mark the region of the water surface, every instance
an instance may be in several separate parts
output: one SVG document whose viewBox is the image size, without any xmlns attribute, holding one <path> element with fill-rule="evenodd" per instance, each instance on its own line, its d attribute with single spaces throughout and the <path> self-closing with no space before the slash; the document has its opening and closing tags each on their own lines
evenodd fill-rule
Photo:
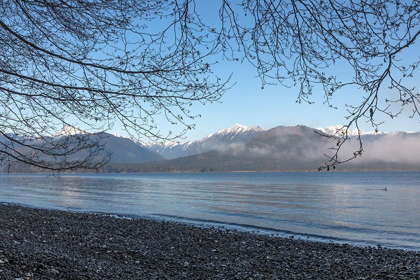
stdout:
<svg viewBox="0 0 420 280">
<path fill-rule="evenodd" d="M 44 208 L 109 213 L 179 221 L 211 225 L 221 225 L 270 233 L 277 233 L 305 238 L 309 237 L 361 245 L 381 245 L 387 247 L 420 250 L 420 172 L 333 172 L 247 173 L 238 173 L 158 174 L 114 174 L 64 175 L 60 178 L 42 175 L 0 175 L 0 201 Z"/>
</svg>

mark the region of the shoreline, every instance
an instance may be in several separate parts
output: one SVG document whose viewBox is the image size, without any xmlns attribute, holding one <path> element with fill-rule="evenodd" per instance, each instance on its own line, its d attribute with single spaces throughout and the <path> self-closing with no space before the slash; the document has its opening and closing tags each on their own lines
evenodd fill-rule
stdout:
<svg viewBox="0 0 420 280">
<path fill-rule="evenodd" d="M 233 230 L 201 227 L 179 223 L 141 219 L 123 219 L 106 215 L 31 208 L 9 204 L 0 204 L 0 279 L 196 279 L 349 279 L 420 279 L 420 252 L 384 248 L 351 246 L 347 244 L 327 243 L 261 235 Z"/>
<path fill-rule="evenodd" d="M 226 223 L 213 220 L 193 219 L 182 217 L 167 215 L 160 215 L 160 214 L 152 216 L 132 214 L 125 214 L 109 212 L 83 210 L 78 208 L 73 208 L 69 207 L 65 208 L 46 208 L 34 206 L 28 204 L 11 202 L 4 202 L 0 201 L 0 205 L 3 204 L 7 206 L 14 206 L 31 209 L 62 212 L 80 214 L 89 214 L 103 216 L 117 219 L 153 221 L 167 223 L 172 223 L 178 225 L 183 225 L 206 229 L 210 228 L 222 231 L 232 231 L 242 233 L 248 233 L 254 235 L 263 235 L 276 238 L 302 240 L 303 241 L 342 245 L 348 245 L 352 247 L 361 247 L 366 248 L 371 247 L 376 248 L 376 247 L 394 250 L 400 250 L 420 253 L 420 249 L 407 246 L 397 245 L 392 244 L 388 247 L 387 244 L 376 242 L 368 242 L 359 240 L 341 239 L 336 237 L 326 236 L 308 233 L 302 233 L 266 227 L 262 227 L 245 224 L 235 223 Z"/>
</svg>

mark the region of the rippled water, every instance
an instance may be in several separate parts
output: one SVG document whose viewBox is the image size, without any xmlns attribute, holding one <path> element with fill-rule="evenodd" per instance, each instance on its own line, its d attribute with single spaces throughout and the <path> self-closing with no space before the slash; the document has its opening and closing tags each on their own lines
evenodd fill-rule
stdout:
<svg viewBox="0 0 420 280">
<path fill-rule="evenodd" d="M 294 173 L 211 173 L 189 174 L 125 174 L 65 175 L 58 179 L 41 175 L 0 175 L 0 201 L 23 204 L 36 207 L 121 214 L 214 225 L 234 226 L 250 230 L 259 230 L 264 232 L 285 234 L 364 245 L 375 245 L 380 244 L 387 247 L 420 250 L 420 172 L 306 172 Z"/>
</svg>

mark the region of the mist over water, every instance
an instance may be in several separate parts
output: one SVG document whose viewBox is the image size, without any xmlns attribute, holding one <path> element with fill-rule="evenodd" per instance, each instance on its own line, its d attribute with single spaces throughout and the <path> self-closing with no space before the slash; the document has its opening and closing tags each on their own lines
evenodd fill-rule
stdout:
<svg viewBox="0 0 420 280">
<path fill-rule="evenodd" d="M 248 230 L 258 230 L 268 233 L 278 233 L 286 236 L 293 235 L 303 238 L 316 238 L 327 241 L 346 242 L 358 245 L 381 245 L 387 247 L 420 250 L 420 172 L 308 172 L 268 173 L 207 173 L 185 174 L 124 174 L 66 175 L 58 179 L 41 175 L 1 175 L 0 188 L 0 201 L 29 205 L 34 207 L 118 214 L 210 225 L 221 225 Z"/>
<path fill-rule="evenodd" d="M 360 164 L 380 161 L 397 164 L 420 164 L 420 143 L 418 135 L 416 133 L 415 137 L 405 136 L 407 137 L 379 137 L 373 141 L 365 140 L 362 137 L 364 151 L 363 156 L 359 157 L 357 161 L 350 163 L 355 165 Z M 343 148 L 341 152 L 343 156 L 350 156 L 355 151 L 359 149 L 359 141 L 356 139 L 351 139 Z"/>
</svg>

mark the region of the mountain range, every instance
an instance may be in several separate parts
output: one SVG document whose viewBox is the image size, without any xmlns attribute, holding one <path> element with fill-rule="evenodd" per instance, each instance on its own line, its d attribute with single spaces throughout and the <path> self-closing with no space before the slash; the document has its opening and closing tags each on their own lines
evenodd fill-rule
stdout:
<svg viewBox="0 0 420 280">
<path fill-rule="evenodd" d="M 166 159 L 173 159 L 202 153 L 214 150 L 226 150 L 235 148 L 235 146 L 246 144 L 259 134 L 265 130 L 257 126 L 249 127 L 237 124 L 233 126 L 225 129 L 222 129 L 213 134 L 211 134 L 204 138 L 196 141 L 191 141 L 184 143 L 173 142 L 165 143 L 148 143 L 140 142 L 139 144 L 160 155 Z"/>
<path fill-rule="evenodd" d="M 234 142 L 235 139 L 241 139 L 239 132 L 227 145 L 213 145 L 214 149 L 205 152 L 164 161 L 143 164 L 137 167 L 138 172 L 191 172 L 226 171 L 315 171 L 327 159 L 324 154 L 331 154 L 331 147 L 336 146 L 336 140 L 328 139 L 320 134 L 325 133 L 336 133 L 336 127 L 320 130 L 298 125 L 290 127 L 280 126 L 267 130 L 257 129 L 255 136 L 247 142 L 243 141 Z M 361 133 L 365 152 L 362 157 L 340 166 L 336 170 L 420 170 L 420 133 L 403 132 L 391 133 Z M 355 136 L 359 134 L 347 132 L 352 137 L 341 150 L 340 154 L 343 158 L 350 157 L 358 147 L 359 143 Z M 228 137 L 222 137 L 222 131 L 231 131 L 240 126 L 236 124 L 234 127 L 220 131 L 214 134 L 223 139 L 228 139 Z M 160 155 L 165 156 L 164 149 Z"/>
<path fill-rule="evenodd" d="M 360 132 L 356 130 L 346 130 L 341 126 L 316 129 L 300 125 L 294 126 L 280 126 L 270 129 L 263 129 L 258 126 L 249 127 L 237 124 L 231 127 L 220 130 L 200 140 L 183 143 L 172 142 L 168 143 L 154 143 L 136 142 L 124 137 L 106 134 L 104 140 L 108 150 L 112 152 L 112 163 L 104 167 L 103 172 L 197 172 L 220 171 L 315 171 L 327 159 L 323 154 L 331 154 L 331 147 L 336 146 L 336 140 L 329 139 L 321 134 L 333 135 L 343 133 L 347 133 L 351 138 L 341 150 L 339 155 L 343 158 L 350 156 L 358 147 L 359 143 L 355 136 L 361 135 L 365 152 L 362 157 L 339 166 L 338 170 L 420 170 L 420 133 L 406 132 L 379 133 L 371 132 Z M 80 131 L 69 132 L 61 132 L 60 137 L 70 137 L 76 133 L 84 133 Z"/>
<path fill-rule="evenodd" d="M 336 140 L 322 136 L 323 134 L 332 135 L 346 133 L 350 138 L 340 152 L 341 159 L 351 157 L 352 153 L 358 149 L 359 145 L 357 138 L 360 134 L 365 152 L 362 157 L 340 166 L 336 170 L 420 170 L 420 133 L 406 132 L 393 132 L 389 133 L 377 132 L 365 132 L 354 130 L 346 130 L 341 125 L 325 128 L 315 129 L 300 125 L 294 126 L 280 126 L 270 129 L 263 129 L 257 126 L 250 127 L 237 124 L 232 127 L 220 130 L 215 133 L 197 141 L 182 143 L 149 144 L 139 143 L 169 160 L 142 164 L 135 167 L 125 165 L 115 166 L 107 171 L 148 172 L 191 172 L 224 171 L 314 171 L 328 159 L 323 154 L 331 154 L 332 150 L 329 148 L 336 146 Z"/>
<path fill-rule="evenodd" d="M 148 162 L 161 161 L 165 159 L 158 154 L 153 152 L 146 148 L 127 138 L 121 137 L 117 137 L 111 134 L 101 132 L 99 145 L 106 144 L 106 151 L 101 151 L 98 156 L 99 159 L 111 152 L 111 163 L 138 164 Z M 3 170 L 3 172 L 17 172 L 32 173 L 43 172 L 42 169 L 29 165 L 17 162 L 15 162 L 10 166 L 6 166 L 7 170 Z M 82 134 L 86 132 L 78 130 L 70 130 L 66 128 L 49 138 L 48 141 L 59 141 L 63 138 L 75 138 L 68 141 L 77 143 L 77 134 Z M 26 138 L 22 136 L 8 135 L 8 136 L 27 144 L 37 144 L 38 146 L 42 146 L 42 140 L 32 139 Z M 84 159 L 88 155 L 88 151 L 82 150 L 74 154 L 68 156 L 69 160 L 73 160 Z M 14 149 L 23 154 L 30 154 L 31 150 L 16 144 L 15 145 Z M 0 142 L 5 142 L 4 136 L 0 136 Z M 98 139 L 97 136 L 91 136 L 90 139 Z"/>
</svg>

